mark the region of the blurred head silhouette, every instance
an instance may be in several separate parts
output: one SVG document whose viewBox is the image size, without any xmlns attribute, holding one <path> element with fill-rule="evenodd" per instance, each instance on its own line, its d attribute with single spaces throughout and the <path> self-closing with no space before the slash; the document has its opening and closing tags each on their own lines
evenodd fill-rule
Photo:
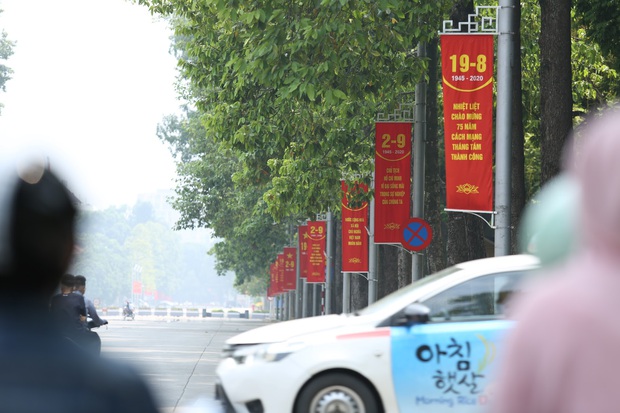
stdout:
<svg viewBox="0 0 620 413">
<path fill-rule="evenodd" d="M 77 213 L 71 194 L 59 178 L 42 164 L 35 162 L 29 162 L 20 168 L 8 167 L 4 164 L 0 170 L 0 294 L 21 295 L 25 294 L 49 295 L 54 291 L 61 277 L 70 265 L 74 243 L 74 226 Z"/>
<path fill-rule="evenodd" d="M 578 244 L 577 224 L 579 191 L 574 178 L 570 177 L 566 173 L 562 173 L 545 184 L 535 196 L 535 201 L 528 204 L 524 211 L 519 230 L 519 242 L 521 251 L 533 254 L 538 256 L 543 266 L 550 266 L 561 263 L 577 250 Z"/>
<path fill-rule="evenodd" d="M 620 163 L 618 159 L 618 154 L 620 150 L 620 106 L 616 104 L 590 116 L 575 133 L 571 150 L 567 159 L 567 173 L 574 179 L 581 191 L 579 202 L 577 223 L 584 248 L 610 258 L 618 257 L 620 250 L 620 193 L 616 180 L 620 173 Z"/>
<path fill-rule="evenodd" d="M 566 144 L 563 169 L 561 173 L 546 183 L 535 197 L 535 201 L 526 207 L 521 221 L 519 238 L 521 250 L 535 254 L 540 258 L 543 265 L 552 265 L 561 263 L 580 250 L 590 251 L 610 258 L 617 257 L 620 250 L 620 192 L 615 185 L 615 178 L 620 172 L 620 165 L 617 155 L 620 150 L 620 106 L 616 104 L 592 113 L 574 132 Z"/>
</svg>

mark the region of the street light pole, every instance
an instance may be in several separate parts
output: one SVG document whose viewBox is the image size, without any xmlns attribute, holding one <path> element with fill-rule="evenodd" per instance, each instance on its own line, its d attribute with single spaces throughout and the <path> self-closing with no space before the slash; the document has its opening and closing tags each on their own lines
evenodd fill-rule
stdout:
<svg viewBox="0 0 620 413">
<path fill-rule="evenodd" d="M 513 56 L 514 28 L 513 18 L 515 6 L 517 8 L 516 0 L 500 0 L 498 21 L 499 33 L 498 37 L 497 78 L 496 141 L 496 205 L 495 256 L 510 255 L 510 235 L 511 181 L 511 136 L 512 114 L 512 71 L 514 63 Z"/>
<path fill-rule="evenodd" d="M 414 138 L 414 149 L 413 153 L 414 159 L 413 190 L 414 194 L 413 199 L 413 217 L 424 219 L 425 162 L 426 122 L 426 82 L 422 78 L 416 85 L 415 91 Z M 421 253 L 414 253 L 412 256 L 412 282 L 423 277 L 424 257 Z M 418 45 L 418 57 L 422 58 L 426 58 L 426 44 L 421 41 Z"/>
</svg>

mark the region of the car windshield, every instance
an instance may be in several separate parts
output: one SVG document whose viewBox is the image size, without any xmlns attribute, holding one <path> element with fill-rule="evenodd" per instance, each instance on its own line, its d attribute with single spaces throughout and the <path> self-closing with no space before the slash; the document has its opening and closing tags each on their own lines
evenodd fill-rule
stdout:
<svg viewBox="0 0 620 413">
<path fill-rule="evenodd" d="M 407 295 L 413 290 L 424 286 L 462 270 L 456 266 L 452 266 L 436 273 L 425 277 L 410 284 L 394 292 L 371 304 L 365 308 L 355 313 L 355 315 L 369 315 L 381 312 L 386 308 L 390 307 L 394 302 L 399 300 L 402 296 Z"/>
</svg>

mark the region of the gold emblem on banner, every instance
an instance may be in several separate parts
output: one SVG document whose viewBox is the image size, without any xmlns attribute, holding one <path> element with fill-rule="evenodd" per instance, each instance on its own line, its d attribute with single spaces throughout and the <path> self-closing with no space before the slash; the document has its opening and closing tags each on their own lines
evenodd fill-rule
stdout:
<svg viewBox="0 0 620 413">
<path fill-rule="evenodd" d="M 479 193 L 478 189 L 479 187 L 468 183 L 467 184 L 457 185 L 457 193 L 463 193 L 467 195 L 472 194 L 477 194 Z"/>
<path fill-rule="evenodd" d="M 361 259 L 356 257 L 357 258 L 353 258 L 349 259 L 349 263 L 358 264 L 362 263 L 361 262 Z"/>
<path fill-rule="evenodd" d="M 389 230 L 396 230 L 400 229 L 400 224 L 396 223 L 389 223 L 384 225 L 384 229 Z"/>
</svg>

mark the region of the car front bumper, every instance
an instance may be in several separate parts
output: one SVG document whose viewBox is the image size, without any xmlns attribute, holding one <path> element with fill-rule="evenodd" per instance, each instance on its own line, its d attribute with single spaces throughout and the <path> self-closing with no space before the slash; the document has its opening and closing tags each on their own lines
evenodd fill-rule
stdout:
<svg viewBox="0 0 620 413">
<path fill-rule="evenodd" d="M 291 412 L 298 392 L 301 387 L 309 377 L 302 367 L 286 359 L 278 361 L 257 363 L 249 365 L 239 364 L 232 358 L 222 360 L 216 371 L 217 376 L 216 397 L 224 406 L 226 412 L 245 413 L 265 413 Z"/>
</svg>

